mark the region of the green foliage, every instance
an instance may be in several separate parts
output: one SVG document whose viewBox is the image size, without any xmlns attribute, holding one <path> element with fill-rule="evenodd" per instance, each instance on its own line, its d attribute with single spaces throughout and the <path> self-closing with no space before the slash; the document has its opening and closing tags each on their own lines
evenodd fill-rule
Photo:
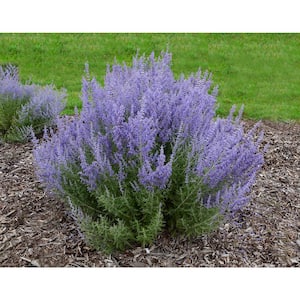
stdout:
<svg viewBox="0 0 300 300">
<path fill-rule="evenodd" d="M 82 223 L 82 228 L 85 233 L 85 236 L 90 245 L 95 248 L 102 251 L 107 254 L 111 253 L 117 249 L 119 250 L 123 250 L 130 245 L 134 238 L 130 229 L 126 226 L 122 220 L 117 220 L 117 222 L 113 224 L 108 218 L 102 216 L 96 221 L 85 219 Z"/>
<path fill-rule="evenodd" d="M 215 230 L 222 220 L 222 217 L 217 208 L 208 208 L 203 205 L 200 200 L 195 199 L 200 199 L 199 190 L 204 195 L 214 192 L 202 183 L 202 178 L 197 176 L 190 177 L 187 184 L 186 181 L 186 171 L 187 167 L 194 168 L 196 163 L 197 158 L 195 157 L 188 163 L 188 155 L 189 147 L 183 146 L 178 153 L 173 164 L 173 170 L 170 182 L 171 184 L 168 189 L 165 204 L 165 217 L 168 230 L 172 233 L 178 233 L 190 237 L 194 237 Z"/>
<path fill-rule="evenodd" d="M 13 126 L 6 132 L 5 137 L 4 136 L 5 141 L 12 143 L 22 143 L 28 141 L 32 138 L 33 127 L 31 126 Z"/>
<path fill-rule="evenodd" d="M 23 105 L 29 101 L 29 99 L 28 98 L 18 99 L 11 99 L 9 95 L 1 95 L 0 93 L 0 133 L 4 138 L 5 139 L 14 139 L 18 140 L 18 137 L 20 137 L 20 133 L 16 129 L 18 121 L 17 120 L 18 116 L 18 112 L 22 106 Z"/>
<path fill-rule="evenodd" d="M 90 192 L 80 178 L 78 166 L 72 165 L 62 171 L 66 180 L 63 185 L 64 192 L 69 198 L 73 206 L 80 209 L 85 217 L 80 222 L 81 228 L 84 233 L 90 245 L 106 253 L 110 253 L 114 251 L 121 251 L 133 245 L 138 244 L 145 246 L 151 244 L 162 230 L 163 226 L 162 202 L 163 198 L 162 192 L 158 190 L 151 192 L 144 188 L 138 192 L 134 192 L 128 186 L 124 188 L 124 193 L 120 192 L 117 180 L 112 177 L 108 178 L 103 178 L 102 184 L 100 184 L 95 192 Z"/>
<path fill-rule="evenodd" d="M 80 179 L 79 174 L 80 170 L 77 166 L 73 165 L 67 168 L 61 167 L 62 176 L 67 179 L 63 182 L 62 187 L 66 196 L 70 199 L 72 204 L 76 207 L 78 207 L 82 210 L 84 214 L 89 215 L 92 217 L 96 217 L 98 213 L 97 201 L 94 195 L 89 192 L 87 187 Z"/>
<path fill-rule="evenodd" d="M 200 201 L 195 201 L 195 199 L 199 198 L 197 194 L 199 190 L 199 185 L 186 184 L 175 190 L 175 193 L 172 193 L 172 198 L 167 201 L 166 217 L 169 230 L 173 233 L 178 233 L 190 237 L 195 237 L 215 230 L 220 223 L 222 218 L 217 207 L 209 208 L 203 206 Z"/>
<path fill-rule="evenodd" d="M 217 208 L 207 208 L 199 202 L 195 201 L 198 197 L 199 188 L 205 192 L 200 179 L 195 176 L 195 179 L 188 184 L 184 183 L 185 170 L 187 162 L 184 148 L 178 154 L 175 160 L 170 186 L 164 190 L 157 189 L 153 191 L 143 188 L 136 193 L 129 184 L 136 175 L 134 170 L 128 171 L 127 185 L 122 186 L 123 194 L 120 190 L 117 179 L 112 177 L 102 178 L 102 182 L 95 192 L 90 192 L 80 178 L 80 169 L 75 164 L 62 169 L 65 180 L 63 186 L 64 193 L 69 197 L 73 206 L 80 209 L 84 216 L 80 221 L 81 228 L 89 244 L 93 247 L 106 253 L 124 250 L 135 245 L 140 245 L 144 247 L 152 243 L 161 231 L 168 231 L 174 235 L 183 235 L 189 237 L 195 237 L 215 230 L 222 220 L 222 216 Z"/>
<path fill-rule="evenodd" d="M 1 134 L 5 134 L 9 129 L 15 125 L 18 116 L 18 112 L 22 106 L 23 105 L 29 101 L 29 99 L 17 99 L 15 100 L 11 99 L 9 95 L 1 95 L 0 93 L 0 132 Z"/>
</svg>

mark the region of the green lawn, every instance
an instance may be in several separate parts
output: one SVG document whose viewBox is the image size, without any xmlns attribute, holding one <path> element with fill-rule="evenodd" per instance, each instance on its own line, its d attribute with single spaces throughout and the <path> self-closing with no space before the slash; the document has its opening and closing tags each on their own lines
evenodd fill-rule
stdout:
<svg viewBox="0 0 300 300">
<path fill-rule="evenodd" d="M 173 70 L 176 76 L 182 73 L 186 75 L 197 71 L 199 67 L 203 70 L 209 70 L 213 75 L 214 84 L 219 85 L 219 94 L 218 99 L 220 106 L 218 112 L 222 115 L 226 115 L 233 104 L 245 104 L 244 118 L 252 119 L 287 120 L 300 121 L 300 34 L 210 34 L 206 33 L 192 34 L 87 34 L 6 34 L 0 34 L 0 64 L 11 63 L 16 64 L 19 68 L 22 81 L 30 80 L 35 83 L 44 84 L 54 83 L 57 88 L 65 87 L 68 92 L 68 104 L 65 113 L 72 113 L 75 105 L 80 106 L 81 79 L 84 71 L 85 62 L 89 62 L 91 72 L 99 81 L 103 83 L 107 63 L 112 64 L 115 57 L 118 62 L 130 62 L 137 51 L 149 55 L 153 50 L 157 54 L 168 48 L 173 55 Z"/>
</svg>

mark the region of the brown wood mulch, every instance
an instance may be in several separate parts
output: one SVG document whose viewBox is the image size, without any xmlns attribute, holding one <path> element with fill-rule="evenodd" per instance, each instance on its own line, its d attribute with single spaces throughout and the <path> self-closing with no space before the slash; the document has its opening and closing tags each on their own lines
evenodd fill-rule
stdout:
<svg viewBox="0 0 300 300">
<path fill-rule="evenodd" d="M 265 132 L 265 142 L 270 144 L 265 159 L 265 164 L 258 176 L 252 192 L 253 196 L 252 200 L 235 221 L 224 225 L 211 234 L 192 240 L 170 237 L 163 233 L 150 248 L 135 248 L 116 255 L 104 255 L 91 249 L 82 238 L 74 221 L 62 202 L 46 195 L 35 177 L 32 158 L 32 147 L 30 143 L 24 145 L 0 144 L 0 266 L 7 267 L 64 267 L 121 267 L 125 266 L 140 267 L 253 267 L 300 267 L 300 123 L 275 123 L 264 120 L 262 127 Z M 253 122 L 246 121 L 248 126 Z"/>
</svg>

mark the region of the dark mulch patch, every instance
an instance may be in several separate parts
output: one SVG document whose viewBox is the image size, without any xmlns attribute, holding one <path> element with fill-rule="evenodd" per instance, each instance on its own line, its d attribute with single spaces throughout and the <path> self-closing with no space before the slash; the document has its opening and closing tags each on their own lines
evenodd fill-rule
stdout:
<svg viewBox="0 0 300 300">
<path fill-rule="evenodd" d="M 151 248 L 136 248 L 114 256 L 106 256 L 89 248 L 82 238 L 74 221 L 61 201 L 48 197 L 34 175 L 31 144 L 20 145 L 0 144 L 0 266 L 28 266 L 59 267 L 64 266 L 113 267 L 124 266 L 143 267 L 149 266 L 216 267 L 223 266 L 230 267 L 281 266 L 300 266 L 300 127 L 299 123 L 276 123 L 265 121 L 262 125 L 265 135 L 265 142 L 270 145 L 265 158 L 265 164 L 258 177 L 252 193 L 254 198 L 233 223 L 226 224 L 211 234 L 192 240 L 188 240 L 161 235 Z M 246 126 L 253 125 L 248 120 Z"/>
</svg>

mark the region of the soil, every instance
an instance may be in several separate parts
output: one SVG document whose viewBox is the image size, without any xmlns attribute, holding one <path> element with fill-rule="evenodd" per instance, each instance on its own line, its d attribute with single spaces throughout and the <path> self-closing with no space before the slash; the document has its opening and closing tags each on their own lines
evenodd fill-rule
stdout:
<svg viewBox="0 0 300 300">
<path fill-rule="evenodd" d="M 264 141 L 269 144 L 264 166 L 257 177 L 256 183 L 252 191 L 252 200 L 232 222 L 224 224 L 216 231 L 193 240 L 171 237 L 163 233 L 150 248 L 136 248 L 114 255 L 104 255 L 90 248 L 85 242 L 72 216 L 61 201 L 46 195 L 41 185 L 35 178 L 31 144 L 0 144 L 0 266 L 7 267 L 169 267 L 300 267 L 300 123 L 276 123 L 264 121 L 261 126 L 265 133 Z M 253 125 L 253 122 L 247 121 L 246 126 Z"/>
</svg>

